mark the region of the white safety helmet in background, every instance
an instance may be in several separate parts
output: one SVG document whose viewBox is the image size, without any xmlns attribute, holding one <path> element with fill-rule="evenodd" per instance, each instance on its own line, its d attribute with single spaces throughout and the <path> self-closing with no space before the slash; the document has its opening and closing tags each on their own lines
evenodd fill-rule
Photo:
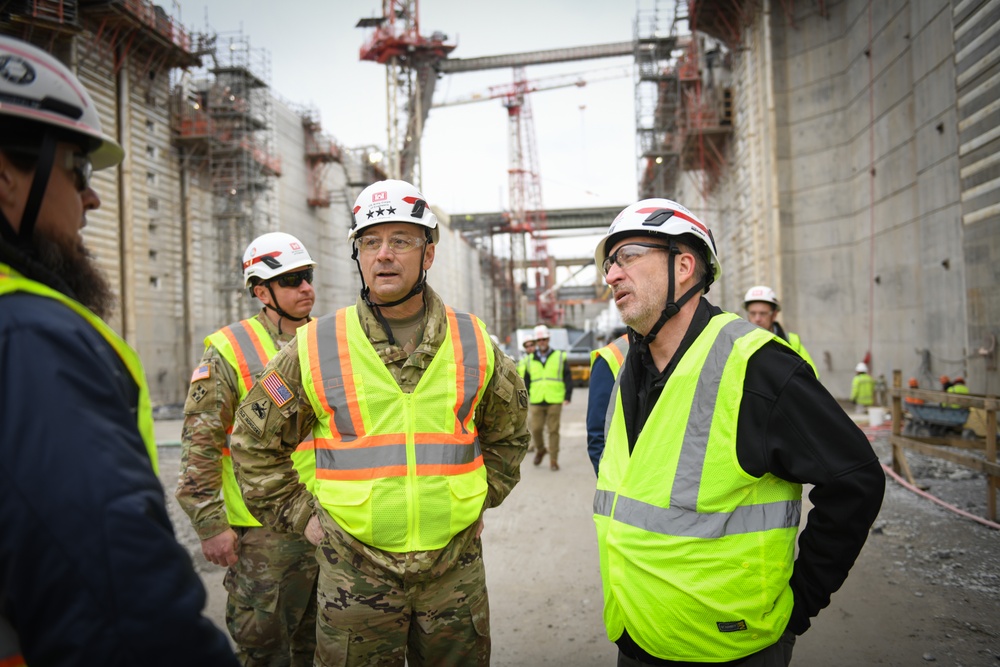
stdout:
<svg viewBox="0 0 1000 667">
<path fill-rule="evenodd" d="M 0 35 L 0 116 L 26 120 L 53 130 L 58 140 L 83 141 L 94 171 L 118 165 L 125 155 L 122 147 L 103 132 L 98 112 L 90 95 L 77 78 L 64 64 L 38 47 L 6 35 Z"/>
<path fill-rule="evenodd" d="M 438 222 L 429 205 L 416 187 L 406 181 L 398 180 L 384 180 L 372 184 L 365 188 L 357 198 L 353 209 L 354 221 L 349 232 L 348 240 L 353 242 L 366 228 L 385 223 L 394 222 L 410 223 L 422 226 L 429 231 L 431 242 L 437 243 L 439 238 Z"/>
<path fill-rule="evenodd" d="M 257 278 L 265 282 L 278 275 L 300 268 L 315 265 L 304 245 L 293 235 L 281 232 L 270 232 L 257 237 L 247 248 L 243 256 L 242 264 L 245 287 L 250 288 L 252 278 Z"/>
<path fill-rule="evenodd" d="M 550 336 L 549 330 L 547 326 L 543 324 L 539 324 L 534 327 L 533 332 L 533 336 L 536 341 L 542 339 L 548 340 Z"/>
<path fill-rule="evenodd" d="M 709 228 L 685 207 L 671 200 L 659 198 L 643 200 L 629 206 L 619 213 L 609 228 L 606 234 L 598 243 L 595 250 L 595 259 L 599 273 L 604 276 L 603 266 L 609 246 L 616 242 L 618 237 L 643 234 L 655 237 L 667 237 L 685 235 L 690 235 L 701 241 L 706 249 L 710 275 L 706 276 L 706 292 L 711 283 L 718 279 L 721 274 L 721 267 L 714 239 Z"/>
<path fill-rule="evenodd" d="M 747 292 L 744 299 L 744 307 L 747 308 L 751 302 L 764 302 L 769 303 L 775 306 L 775 312 L 780 311 L 780 306 L 775 291 L 768 286 L 758 285 L 750 288 Z"/>
<path fill-rule="evenodd" d="M 863 362 L 859 362 L 855 368 L 855 373 L 868 373 L 868 365 Z"/>
</svg>

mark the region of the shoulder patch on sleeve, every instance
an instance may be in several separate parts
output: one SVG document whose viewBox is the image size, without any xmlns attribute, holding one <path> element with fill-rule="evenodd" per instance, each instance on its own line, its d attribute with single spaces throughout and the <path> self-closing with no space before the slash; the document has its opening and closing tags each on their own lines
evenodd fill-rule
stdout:
<svg viewBox="0 0 1000 667">
<path fill-rule="evenodd" d="M 206 362 L 199 365 L 194 371 L 190 380 L 191 383 L 210 378 L 211 376 L 211 365 L 207 362 Z"/>
<path fill-rule="evenodd" d="M 293 399 L 293 394 L 285 382 L 277 371 L 271 371 L 261 379 L 260 384 L 277 407 L 282 407 Z"/>
<path fill-rule="evenodd" d="M 184 406 L 184 414 L 195 414 L 215 411 L 219 409 L 221 397 L 218 381 L 219 376 L 215 369 L 213 360 L 202 360 L 194 370 Z"/>
</svg>

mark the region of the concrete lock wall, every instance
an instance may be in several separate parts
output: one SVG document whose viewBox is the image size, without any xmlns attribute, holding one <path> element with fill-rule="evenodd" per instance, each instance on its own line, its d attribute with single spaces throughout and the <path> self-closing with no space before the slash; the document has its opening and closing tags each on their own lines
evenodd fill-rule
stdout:
<svg viewBox="0 0 1000 667">
<path fill-rule="evenodd" d="M 677 198 L 714 226 L 725 276 L 709 297 L 727 309 L 742 313 L 742 295 L 752 283 L 772 284 L 782 300 L 781 323 L 799 334 L 819 367 L 822 381 L 836 396 L 847 396 L 854 367 L 870 350 L 873 374 L 888 377 L 896 367 L 928 384 L 940 374 L 965 375 L 973 393 L 997 392 L 1000 387 L 995 361 L 978 349 L 988 347 L 1000 328 L 1000 299 L 997 295 L 1000 230 L 997 215 L 997 167 L 969 156 L 971 148 L 998 153 L 996 87 L 998 38 L 987 31 L 997 22 L 972 15 L 966 4 L 944 0 L 879 2 L 850 1 L 826 3 L 826 17 L 812 3 L 796 3 L 790 18 L 772 2 L 743 33 L 743 48 L 733 52 L 735 111 L 731 161 L 718 187 L 706 194 L 696 173 L 684 173 Z M 963 107 L 958 91 L 973 91 Z"/>
</svg>

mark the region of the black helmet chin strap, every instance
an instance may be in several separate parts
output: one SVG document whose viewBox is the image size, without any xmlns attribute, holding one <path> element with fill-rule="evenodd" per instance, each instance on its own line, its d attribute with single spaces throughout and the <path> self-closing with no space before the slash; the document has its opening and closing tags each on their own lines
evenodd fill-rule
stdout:
<svg viewBox="0 0 1000 667">
<path fill-rule="evenodd" d="M 309 315 L 307 314 L 300 318 L 293 317 L 281 308 L 271 285 L 271 281 L 267 281 L 265 284 L 272 298 L 274 305 L 263 304 L 265 309 L 269 308 L 279 315 L 279 319 L 278 324 L 279 334 L 282 333 L 281 324 L 281 317 L 292 322 L 300 322 L 308 319 Z"/>
<path fill-rule="evenodd" d="M 675 316 L 686 303 L 703 289 L 707 287 L 706 278 L 703 278 L 678 299 L 674 298 L 676 285 L 674 276 L 675 258 L 681 251 L 672 239 L 668 245 L 668 292 L 665 306 L 656 322 L 646 335 L 642 336 L 629 327 L 628 332 L 630 344 L 640 344 L 648 347 L 668 320 Z"/>
<path fill-rule="evenodd" d="M 389 345 L 395 345 L 396 341 L 387 320 L 382 313 L 381 309 L 395 306 L 403 303 L 417 295 L 423 293 L 426 283 L 426 272 L 422 267 L 427 245 L 426 244 L 421 249 L 420 268 L 420 274 L 416 282 L 406 295 L 392 302 L 377 304 L 370 300 L 370 287 L 366 284 L 358 256 L 358 251 L 355 243 L 352 252 L 352 257 L 357 265 L 362 284 L 360 295 L 366 305 L 371 309 L 386 332 Z M 428 243 L 432 242 L 429 231 L 425 231 L 425 236 Z M 423 303 L 426 307 L 426 299 Z"/>
<path fill-rule="evenodd" d="M 15 231 L 9 220 L 0 211 L 0 233 L 4 240 L 31 255 L 32 242 L 36 221 L 51 174 L 57 146 L 57 142 L 51 133 L 46 132 L 43 137 L 33 180 L 21 218 L 19 231 Z"/>
</svg>

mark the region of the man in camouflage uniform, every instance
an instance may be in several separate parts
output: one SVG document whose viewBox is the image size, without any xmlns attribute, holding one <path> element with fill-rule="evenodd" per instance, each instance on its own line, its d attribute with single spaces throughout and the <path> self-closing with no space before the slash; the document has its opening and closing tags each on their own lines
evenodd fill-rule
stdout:
<svg viewBox="0 0 1000 667">
<path fill-rule="evenodd" d="M 296 329 L 307 322 L 316 296 L 311 284 L 314 264 L 304 246 L 292 235 L 276 232 L 257 237 L 246 250 L 243 263 L 245 285 L 264 306 L 253 318 L 229 325 L 207 337 L 205 353 L 192 375 L 183 424 L 181 472 L 176 497 L 197 531 L 206 560 L 228 568 L 224 583 L 228 594 L 226 621 L 243 666 L 312 666 L 315 647 L 315 590 L 318 567 L 314 547 L 300 535 L 275 532 L 263 527 L 247 510 L 235 481 L 228 447 L 236 407 L 257 379 L 269 359 L 294 337 Z M 309 481 L 312 472 L 307 465 L 299 468 L 304 480 Z"/>
<path fill-rule="evenodd" d="M 403 181 L 381 181 L 365 189 L 358 198 L 350 237 L 364 285 L 356 305 L 310 323 L 271 361 L 238 410 L 232 450 L 246 502 L 267 526 L 305 536 L 320 547 L 316 665 L 355 665 L 489 665 L 490 654 L 489 614 L 480 536 L 483 510 L 498 506 L 515 485 L 530 436 L 526 428 L 527 395 L 514 363 L 491 342 L 484 326 L 475 316 L 453 312 L 425 282 L 439 235 L 436 218 L 417 189 Z M 299 441 L 313 435 L 317 476 L 312 494 L 297 481 L 290 457 Z"/>
</svg>

